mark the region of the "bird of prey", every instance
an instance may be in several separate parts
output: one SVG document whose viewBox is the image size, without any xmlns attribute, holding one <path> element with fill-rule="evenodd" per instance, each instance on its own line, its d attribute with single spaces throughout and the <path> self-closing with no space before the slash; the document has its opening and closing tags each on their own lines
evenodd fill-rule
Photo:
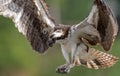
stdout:
<svg viewBox="0 0 120 76">
<path fill-rule="evenodd" d="M 89 68 L 97 69 L 102 68 L 110 67 L 114 64 L 115 64 L 118 59 L 118 57 L 112 55 L 98 50 L 92 47 L 92 46 L 99 45 L 102 47 L 103 47 L 104 51 L 109 51 L 113 43 L 118 31 L 118 26 L 117 21 L 108 5 L 106 4 L 104 0 L 94 0 L 92 8 L 90 13 L 87 18 L 86 18 L 81 22 L 75 25 L 71 25 L 67 26 L 68 25 L 60 24 L 56 23 L 54 19 L 51 18 L 48 8 L 44 0 L 0 0 L 0 15 L 2 15 L 11 19 L 12 19 L 19 31 L 20 32 L 27 38 L 31 45 L 33 49 L 40 53 L 44 53 L 49 47 L 52 47 L 55 43 L 59 43 L 61 45 L 61 49 L 66 62 L 64 65 L 59 66 L 56 70 L 57 74 L 58 73 L 64 74 L 69 72 L 71 68 L 75 67 L 73 66 L 83 65 Z"/>
</svg>

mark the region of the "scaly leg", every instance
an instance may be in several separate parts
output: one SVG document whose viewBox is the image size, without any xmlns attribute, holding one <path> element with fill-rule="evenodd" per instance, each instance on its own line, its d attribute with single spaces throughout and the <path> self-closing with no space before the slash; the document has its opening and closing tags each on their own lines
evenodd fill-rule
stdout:
<svg viewBox="0 0 120 76">
<path fill-rule="evenodd" d="M 70 64 L 69 52 L 68 51 L 63 44 L 62 46 L 61 44 L 61 48 L 63 49 L 61 49 L 64 57 L 66 61 L 66 64 L 64 64 L 58 67 L 56 70 L 57 73 L 65 74 L 69 72 L 70 70 L 69 66 Z"/>
<path fill-rule="evenodd" d="M 62 52 L 64 57 L 66 61 L 66 64 L 64 64 L 58 67 L 56 71 L 58 73 L 64 74 L 69 73 L 70 69 L 74 67 L 76 64 L 77 61 L 77 64 L 80 64 L 78 56 L 80 52 L 80 51 L 87 50 L 87 46 L 85 45 L 81 42 L 79 43 L 72 44 L 72 47 L 70 47 L 69 48 L 71 48 L 71 60 L 70 62 L 69 54 L 68 49 L 69 51 L 68 46 L 67 48 L 65 45 L 61 45 L 62 49 Z M 79 50 L 78 51 L 78 49 L 79 49 Z"/>
<path fill-rule="evenodd" d="M 74 52 L 75 55 L 73 55 L 72 53 L 71 57 L 71 60 L 73 61 L 70 61 L 68 50 L 66 47 L 66 49 L 62 47 L 63 49 L 62 48 L 63 55 L 66 60 L 66 64 L 62 65 L 60 67 L 59 66 L 57 71 L 60 73 L 65 74 L 66 74 L 70 72 L 70 69 L 74 67 L 75 65 L 75 63 L 73 62 L 76 57 L 76 56 L 75 57 L 76 54 L 76 48 L 77 48 L 76 44 L 72 44 L 74 45 L 68 48 L 71 48 L 73 54 Z"/>
</svg>

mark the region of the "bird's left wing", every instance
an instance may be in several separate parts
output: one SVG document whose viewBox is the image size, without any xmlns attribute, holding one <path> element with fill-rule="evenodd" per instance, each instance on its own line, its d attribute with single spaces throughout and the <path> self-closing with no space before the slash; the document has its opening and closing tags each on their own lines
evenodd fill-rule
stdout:
<svg viewBox="0 0 120 76">
<path fill-rule="evenodd" d="M 78 30 L 75 32 L 82 32 L 82 35 L 84 32 L 83 38 L 86 38 L 90 44 L 96 44 L 97 42 L 101 44 L 105 51 L 111 50 L 110 49 L 112 45 L 114 40 L 114 39 L 117 34 L 118 30 L 118 26 L 117 21 L 108 5 L 106 4 L 104 0 L 94 0 L 94 3 L 91 11 L 89 15 L 85 20 L 78 24 L 72 27 L 76 30 Z M 100 38 L 100 42 L 99 40 Z"/>
<path fill-rule="evenodd" d="M 30 43 L 33 49 L 41 53 L 45 52 L 49 47 L 48 42 L 48 38 L 50 30 L 50 29 L 54 28 L 56 24 L 55 23 L 51 17 L 50 16 L 46 5 L 44 1 L 42 0 L 0 0 L 0 15 L 2 15 L 11 19 L 12 19 L 15 24 L 15 25 L 22 34 L 26 36 L 26 37 Z"/>
</svg>

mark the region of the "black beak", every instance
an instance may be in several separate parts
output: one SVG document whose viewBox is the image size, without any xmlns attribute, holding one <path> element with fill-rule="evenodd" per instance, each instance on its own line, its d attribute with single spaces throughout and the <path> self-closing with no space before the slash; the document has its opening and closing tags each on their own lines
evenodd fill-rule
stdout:
<svg viewBox="0 0 120 76">
<path fill-rule="evenodd" d="M 51 37 L 48 42 L 49 46 L 52 47 L 55 43 L 55 39 L 51 39 Z"/>
</svg>

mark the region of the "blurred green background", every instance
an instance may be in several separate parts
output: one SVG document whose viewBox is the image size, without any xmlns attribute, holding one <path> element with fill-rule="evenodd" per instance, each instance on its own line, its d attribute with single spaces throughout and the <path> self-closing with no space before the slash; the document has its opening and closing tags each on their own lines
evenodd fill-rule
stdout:
<svg viewBox="0 0 120 76">
<path fill-rule="evenodd" d="M 0 16 L 0 76 L 63 76 L 63 75 L 57 74 L 55 71 L 56 67 L 60 65 L 65 63 L 65 61 L 61 53 L 60 46 L 61 45 L 56 45 L 48 50 L 45 54 L 38 54 L 37 52 L 33 51 L 29 43 L 25 37 L 20 33 L 18 31 L 14 26 L 14 23 L 9 19 Z M 52 16 L 56 19 L 58 23 L 70 24 L 74 24 L 77 23 L 85 18 L 88 14 L 90 12 L 93 0 L 46 0 L 48 4 L 50 7 L 51 11 L 50 11 Z M 87 69 L 87 68 L 82 66 L 73 68 L 69 74 L 64 75 L 65 76 L 120 76 L 120 61 L 118 61 L 114 66 L 110 68 L 97 70 Z M 107 0 L 107 2 L 114 11 L 118 20 L 119 23 L 120 19 L 120 14 L 116 12 L 120 12 L 118 9 L 120 7 L 119 4 L 120 1 L 114 0 Z M 114 44 L 110 52 L 111 53 L 116 56 L 120 57 L 120 42 L 119 35 L 116 39 Z"/>
</svg>

